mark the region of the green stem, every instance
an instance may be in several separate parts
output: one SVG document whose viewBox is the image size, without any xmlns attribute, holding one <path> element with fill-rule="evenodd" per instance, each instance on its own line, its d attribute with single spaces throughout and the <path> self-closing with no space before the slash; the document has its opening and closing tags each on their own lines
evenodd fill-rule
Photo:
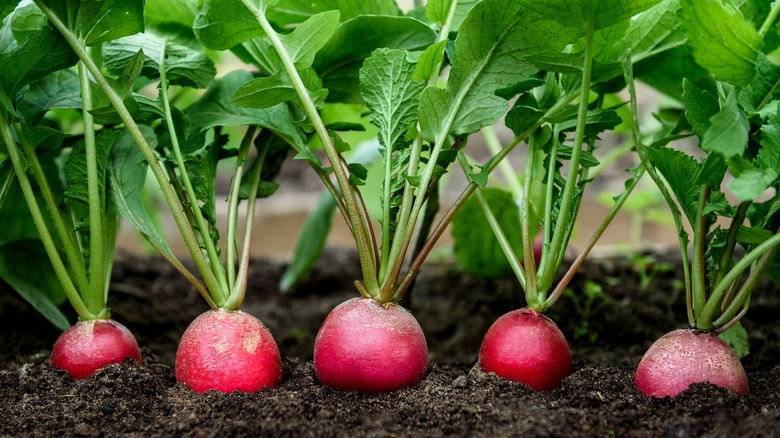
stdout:
<svg viewBox="0 0 780 438">
<path fill-rule="evenodd" d="M 523 187 L 520 183 L 514 170 L 509 162 L 503 160 L 498 164 L 498 168 L 502 175 L 513 197 L 517 200 L 524 202 L 523 194 L 524 192 Z M 501 151 L 501 144 L 493 126 L 488 126 L 481 130 L 483 137 L 490 152 L 495 155 Z M 527 160 L 531 159 L 530 154 L 527 159 Z"/>
<path fill-rule="evenodd" d="M 539 291 L 537 282 L 536 267 L 533 248 L 535 236 L 531 234 L 531 204 L 530 206 L 532 179 L 534 167 L 534 158 L 536 154 L 536 135 L 531 135 L 528 141 L 528 147 L 523 187 L 523 193 L 520 211 L 521 228 L 523 248 L 523 261 L 526 274 L 527 284 L 525 290 L 529 308 L 532 302 L 527 298 L 534 295 L 533 302 L 540 305 L 546 299 L 545 295 L 546 291 Z"/>
<path fill-rule="evenodd" d="M 237 235 L 237 222 L 239 199 L 239 194 L 244 171 L 254 135 L 256 130 L 254 126 L 250 126 L 247 130 L 242 140 L 237 157 L 228 199 L 228 215 L 226 235 L 226 268 L 228 272 L 228 284 L 231 292 L 234 289 L 236 281 L 235 263 Z"/>
<path fill-rule="evenodd" d="M 553 305 L 560 297 L 564 292 L 569 283 L 592 249 L 606 230 L 634 189 L 644 173 L 644 168 L 628 181 L 624 190 L 619 196 L 588 242 L 574 261 L 549 297 L 546 302 L 543 311 Z"/>
<path fill-rule="evenodd" d="M 686 294 L 686 304 L 689 324 L 693 325 L 695 323 L 692 304 L 691 281 L 691 274 L 688 259 L 688 239 L 684 229 L 681 212 L 664 181 L 656 171 L 652 164 L 647 149 L 640 139 L 637 103 L 633 72 L 633 66 L 630 60 L 623 62 L 624 76 L 629 92 L 633 127 L 632 131 L 633 141 L 639 158 L 643 166 L 660 191 L 670 210 L 678 233 L 678 242 L 680 246 Z"/>
<path fill-rule="evenodd" d="M 417 198 L 426 198 L 426 192 L 419 192 L 415 197 L 416 189 L 407 181 L 404 187 L 402 200 L 398 213 L 397 225 L 392 241 L 389 256 L 380 263 L 380 300 L 385 300 L 397 295 L 396 286 L 417 221 L 420 211 L 417 207 Z M 418 126 L 417 136 L 412 144 L 409 163 L 407 167 L 407 177 L 417 176 L 422 150 L 423 138 Z M 452 0 L 449 4 L 447 15 L 439 31 L 436 42 L 448 40 L 449 32 L 457 5 L 458 0 Z M 435 87 L 441 72 L 441 62 L 435 66 L 430 75 L 427 82 L 429 87 Z M 422 181 L 419 186 L 421 191 L 428 188 L 428 181 Z M 418 241 L 415 250 L 421 250 L 426 246 Z M 389 237 L 383 231 L 383 240 L 389 242 Z M 433 150 L 428 161 L 435 160 Z M 383 211 L 386 215 L 389 209 Z"/>
<path fill-rule="evenodd" d="M 5 180 L 0 183 L 0 211 L 2 208 L 2 206 L 9 192 L 12 185 L 14 174 L 13 172 L 9 172 L 6 176 Z"/>
<path fill-rule="evenodd" d="M 99 319 L 102 315 L 95 314 L 86 306 L 73 283 L 61 258 L 56 245 L 47 227 L 44 217 L 38 204 L 19 152 L 17 148 L 4 112 L 0 110 L 0 135 L 6 145 L 6 149 L 10 158 L 18 181 L 43 245 L 51 262 L 56 275 L 69 301 L 81 320 L 90 320 Z"/>
<path fill-rule="evenodd" d="M 22 146 L 23 151 L 33 173 L 34 178 L 38 185 L 46 207 L 50 214 L 55 231 L 67 259 L 71 272 L 71 277 L 75 282 L 78 291 L 85 292 L 89 290 L 89 282 L 85 263 L 79 244 L 73 240 L 76 236 L 69 231 L 72 227 L 67 225 L 50 186 L 47 177 L 33 148 L 27 138 L 22 125 L 18 123 L 14 125 Z"/>
<path fill-rule="evenodd" d="M 741 203 L 738 207 L 735 216 L 732 218 L 723 251 L 721 254 L 719 262 L 718 269 L 713 285 L 715 288 L 720 283 L 727 272 L 729 268 L 737 242 L 737 236 L 746 216 L 748 209 L 752 203 L 747 201 Z"/>
<path fill-rule="evenodd" d="M 552 236 L 552 240 L 548 249 L 553 258 L 550 262 L 552 266 L 558 266 L 561 262 L 559 254 L 563 254 L 564 244 L 569 238 L 565 231 L 571 218 L 571 211 L 578 179 L 581 153 L 584 142 L 584 136 L 588 110 L 588 97 L 590 92 L 592 68 L 593 42 L 594 37 L 593 18 L 589 17 L 585 38 L 584 61 L 576 130 L 572 150 L 568 174 L 561 198 L 561 203 Z M 556 273 L 556 269 L 547 269 L 543 273 L 539 284 L 552 284 L 552 278 Z M 589 13 L 593 15 L 593 7 L 589 7 Z"/>
<path fill-rule="evenodd" d="M 547 183 L 545 195 L 545 205 L 543 221 L 543 248 L 538 275 L 543 279 L 550 277 L 545 273 L 551 269 L 557 271 L 559 265 L 549 260 L 553 257 L 551 249 L 551 243 L 553 230 L 552 227 L 552 210 L 554 190 L 555 186 L 554 181 L 556 169 L 553 165 L 547 167 Z M 553 130 L 552 142 L 549 162 L 554 164 L 557 160 L 557 155 L 559 143 L 560 129 L 556 124 Z"/>
<path fill-rule="evenodd" d="M 89 258 L 87 262 L 89 267 L 89 288 L 85 291 L 83 296 L 85 303 L 93 313 L 97 313 L 106 306 L 104 298 L 106 287 L 105 283 L 104 234 L 103 222 L 104 218 L 105 201 L 100 192 L 100 184 L 98 180 L 97 157 L 97 150 L 93 117 L 90 112 L 93 106 L 92 102 L 91 85 L 88 74 L 82 62 L 78 62 L 78 70 L 80 83 L 86 160 L 88 196 L 89 232 L 90 237 L 89 242 L 90 249 Z"/>
<path fill-rule="evenodd" d="M 528 292 L 527 275 L 512 247 L 482 192 L 483 189 L 478 187 L 475 191 L 474 195 L 478 202 L 483 212 L 494 235 L 497 239 L 500 247 L 505 255 L 522 288 L 526 291 L 526 298 L 528 307 L 536 309 L 540 303 L 536 302 L 536 295 Z M 469 171 L 469 165 L 464 156 L 461 152 L 458 156 L 458 158 L 462 167 L 465 171 Z"/>
<path fill-rule="evenodd" d="M 704 329 L 721 326 L 733 318 L 741 309 L 773 260 L 775 255 L 780 247 L 780 232 L 776 234 L 762 243 L 739 260 L 713 291 L 709 301 L 697 320 L 697 328 L 700 321 Z M 738 280 L 749 266 L 759 260 L 738 293 L 734 297 L 725 311 L 713 323 L 714 316 L 720 305 L 720 301 L 730 285 Z"/>
<path fill-rule="evenodd" d="M 265 158 L 270 146 L 270 141 L 265 141 L 262 146 L 258 148 L 258 152 L 252 173 L 250 177 L 250 185 L 246 211 L 246 220 L 244 232 L 241 256 L 239 262 L 240 266 L 235 285 L 231 290 L 230 295 L 224 307 L 225 310 L 237 310 L 242 304 L 245 296 L 250 256 L 251 246 L 252 228 L 254 220 L 254 213 L 263 164 Z"/>
<path fill-rule="evenodd" d="M 479 187 L 477 183 L 472 181 L 467 186 L 461 193 L 453 204 L 440 220 L 423 247 L 419 254 L 415 257 L 392 295 L 394 301 L 400 300 L 403 296 L 435 244 L 442 235 L 453 218 L 462 205 L 475 191 Z M 536 122 L 516 137 L 497 154 L 492 157 L 484 167 L 488 173 L 492 172 L 509 153 L 532 133 L 543 125 L 546 120 L 555 116 L 565 109 L 570 102 L 580 94 L 576 92 L 558 102 L 552 107 Z"/>
<path fill-rule="evenodd" d="M 343 160 L 337 151 L 309 93 L 296 69 L 293 61 L 276 32 L 264 16 L 264 11 L 258 7 L 250 0 L 241 0 L 247 9 L 253 14 L 275 49 L 285 69 L 302 104 L 303 108 L 318 136 L 329 160 L 341 192 L 341 196 L 345 203 L 347 214 L 345 218 L 349 224 L 356 242 L 356 247 L 359 255 L 365 288 L 371 296 L 376 296 L 379 290 L 377 261 L 375 257 L 375 243 L 368 238 L 370 224 L 365 220 L 366 215 L 361 211 L 361 204 L 357 202 L 352 187 L 349 183 Z"/>
<path fill-rule="evenodd" d="M 195 223 L 206 251 L 211 271 L 218 282 L 219 290 L 209 290 L 218 306 L 227 299 L 229 289 L 224 269 L 221 263 L 217 249 L 210 233 L 211 225 L 207 223 L 200 208 L 198 199 L 188 173 L 181 150 L 168 98 L 168 87 L 166 74 L 165 57 L 166 45 L 163 44 L 159 61 L 160 69 L 160 94 L 164 109 L 165 119 L 181 181 L 186 193 L 186 197 L 188 201 L 195 219 Z M 176 178 L 172 173 L 171 177 Z"/>
<path fill-rule="evenodd" d="M 772 27 L 780 14 L 780 2 L 776 1 L 772 5 L 771 9 L 768 15 L 762 24 L 762 25 L 758 31 L 759 34 L 763 39 Z"/>
<path fill-rule="evenodd" d="M 400 244 L 406 232 L 406 228 L 414 225 L 410 221 L 415 192 L 415 188 L 406 180 L 401 205 L 399 208 L 397 226 L 393 237 L 388 266 L 396 267 L 400 263 L 396 261 L 404 256 L 403 245 Z M 412 143 L 410 151 L 410 159 L 407 168 L 407 177 L 416 175 L 418 170 L 423 142 L 422 136 L 418 135 Z M 397 274 L 398 270 L 389 270 L 385 269 L 384 275 L 380 277 L 381 285 L 388 286 L 390 275 Z"/>
<path fill-rule="evenodd" d="M 85 47 L 81 45 L 75 34 L 69 30 L 59 17 L 55 14 L 40 0 L 33 0 L 36 4 L 63 36 L 88 70 L 105 94 L 127 129 L 139 147 L 158 183 L 175 222 L 190 253 L 209 290 L 220 290 L 220 284 L 209 268 L 208 262 L 202 253 L 198 240 L 186 218 L 180 203 L 167 179 L 166 175 L 153 149 L 148 143 L 126 107 L 122 99 L 113 89 L 98 67 L 89 56 Z"/>
<path fill-rule="evenodd" d="M 709 222 L 707 217 L 704 213 L 711 191 L 710 186 L 705 184 L 700 187 L 700 194 L 698 203 L 696 216 L 697 220 L 693 231 L 692 286 L 693 309 L 697 327 L 699 326 L 698 322 L 707 302 L 706 271 L 705 259 L 706 239 L 707 230 L 709 229 Z"/>
</svg>

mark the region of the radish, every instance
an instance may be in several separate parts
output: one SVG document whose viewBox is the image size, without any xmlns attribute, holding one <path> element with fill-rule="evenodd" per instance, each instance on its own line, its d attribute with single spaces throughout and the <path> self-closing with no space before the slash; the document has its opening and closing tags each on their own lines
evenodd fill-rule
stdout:
<svg viewBox="0 0 780 438">
<path fill-rule="evenodd" d="M 50 359 L 52 365 L 68 372 L 74 379 L 85 379 L 106 365 L 119 363 L 128 357 L 141 363 L 141 355 L 138 344 L 129 330 L 121 324 L 113 320 L 93 320 L 89 321 L 80 321 L 62 333 L 54 344 Z"/>
<path fill-rule="evenodd" d="M 533 309 L 525 308 L 509 312 L 498 319 L 490 328 L 485 336 L 479 352 L 479 364 L 485 372 L 493 372 L 502 377 L 522 383 L 537 391 L 549 390 L 558 386 L 564 378 L 570 374 L 572 365 L 571 354 L 566 339 L 553 321 Z"/>
<path fill-rule="evenodd" d="M 212 390 L 227 392 L 237 391 L 254 392 L 264 387 L 274 388 L 281 379 L 282 369 L 280 353 L 270 332 L 257 318 L 240 311 L 226 311 L 215 309 L 200 315 L 192 322 L 183 335 L 176 354 L 175 369 L 177 381 L 182 382 L 196 392 L 205 392 Z"/>
<path fill-rule="evenodd" d="M 323 384 L 336 389 L 369 393 L 389 392 L 415 385 L 426 374 L 428 362 L 426 340 L 419 324 L 409 311 L 396 304 L 381 304 L 372 298 L 355 298 L 342 303 L 331 311 L 318 332 L 314 348 L 314 368 L 318 379 Z"/>
<path fill-rule="evenodd" d="M 749 386 L 746 374 L 739 359 L 725 342 L 713 334 L 690 329 L 678 329 L 667 334 L 660 338 L 647 350 L 636 371 L 635 381 L 640 390 L 647 395 L 656 397 L 673 396 L 686 389 L 693 383 L 705 382 L 733 390 L 741 394 L 749 394 Z"/>
</svg>

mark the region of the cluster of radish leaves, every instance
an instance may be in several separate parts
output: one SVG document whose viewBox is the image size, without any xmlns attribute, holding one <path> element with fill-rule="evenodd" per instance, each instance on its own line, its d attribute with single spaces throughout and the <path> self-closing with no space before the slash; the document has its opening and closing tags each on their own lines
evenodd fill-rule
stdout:
<svg viewBox="0 0 780 438">
<path fill-rule="evenodd" d="M 46 24 L 46 19 L 34 4 L 27 4 L 14 11 L 15 4 L 3 11 L 2 55 L 0 127 L 3 147 L 0 157 L 0 174 L 4 182 L 0 208 L 3 224 L 1 277 L 57 327 L 64 329 L 71 325 L 58 307 L 67 297 L 81 320 L 107 319 L 110 315 L 106 303 L 121 204 L 143 212 L 140 198 L 124 192 L 121 179 L 144 179 L 146 170 L 133 161 L 136 146 L 126 131 L 98 124 L 103 122 L 92 113 L 106 102 L 104 96 L 94 89 L 83 66 L 73 68 L 79 59 L 61 35 Z M 144 21 L 130 20 L 110 30 L 100 18 L 106 15 L 105 9 L 84 11 L 81 17 L 85 40 L 98 45 L 104 38 L 132 34 L 142 29 Z M 49 110 L 59 111 L 60 117 L 49 117 Z M 76 122 L 84 127 L 70 133 Z"/>
<path fill-rule="evenodd" d="M 9 40 L 4 62 L 18 67 L 4 70 L 3 142 L 14 145 L 10 119 L 39 185 L 60 180 L 60 171 L 51 166 L 43 171 L 34 158 L 36 150 L 56 165 L 51 151 L 75 141 L 51 128 L 43 113 L 53 108 L 84 108 L 86 138 L 99 125 L 101 129 L 96 141 L 86 139 L 88 160 L 79 145 L 65 148 L 70 157 L 65 167 L 66 189 L 59 197 L 82 202 L 89 211 L 53 215 L 56 238 L 49 237 L 46 215 L 41 214 L 26 180 L 25 163 L 14 159 L 17 175 L 36 223 L 38 232 L 68 297 L 82 320 L 108 317 L 105 303 L 116 234 L 116 218 L 123 216 L 149 243 L 193 284 L 212 308 L 230 312 L 239 309 L 245 294 L 254 201 L 276 191 L 273 179 L 290 145 L 301 145 L 306 138 L 294 124 L 292 112 L 285 104 L 266 109 L 235 108 L 229 100 L 236 88 L 251 77 L 247 71 L 237 71 L 215 81 L 215 68 L 190 29 L 195 11 L 165 2 L 146 8 L 148 27 L 144 33 L 144 1 L 122 1 L 84 2 L 72 0 L 64 2 L 39 1 L 19 7 L 5 23 L 19 41 Z M 143 207 L 142 188 L 150 167 L 201 276 L 203 283 L 176 258 Z M 222 249 L 216 221 L 216 168 L 220 160 L 234 156 L 234 171 L 228 203 L 227 239 Z M 45 290 L 51 283 L 16 277 L 13 272 L 4 278 L 58 326 L 68 326 Z M 243 325 L 257 332 L 234 335 L 239 345 L 244 335 L 269 346 L 271 379 L 259 386 L 274 386 L 282 373 L 278 350 L 266 328 L 252 317 L 234 312 L 234 319 L 253 319 Z M 173 107 L 170 101 L 187 93 L 186 87 L 207 88 L 206 93 L 184 110 Z M 90 289 L 79 294 L 71 293 L 68 274 L 77 278 L 86 271 L 92 274 Z M 23 209 L 17 196 L 3 196 L 3 215 Z M 247 200 L 243 242 L 239 243 L 238 211 L 240 201 Z M 187 381 L 193 389 L 258 390 L 257 381 L 246 387 L 213 387 L 205 378 L 205 389 Z M 159 95 L 155 98 L 137 92 L 138 88 L 159 79 Z M 42 188 L 49 211 L 58 212 L 57 192 Z M 230 142 L 225 130 L 246 125 L 241 141 Z M 64 267 L 57 247 L 68 238 L 63 248 L 69 267 Z M 98 302 L 94 311 L 79 300 L 82 296 Z M 67 68 L 78 62 L 78 75 Z M 11 180 L 3 160 L 4 180 Z M 8 155 L 15 159 L 17 149 L 11 147 Z M 77 223 L 63 222 L 73 217 L 82 221 Z M 80 267 L 79 255 L 89 264 Z M 64 202 L 69 210 L 74 202 Z"/>
<path fill-rule="evenodd" d="M 511 142 L 527 141 L 527 158 L 521 171 L 514 170 L 506 163 L 499 164 L 498 168 L 508 189 L 492 188 L 478 189 L 475 197 L 469 200 L 463 214 L 455 217 L 453 232 L 457 254 L 469 270 L 478 274 L 501 275 L 507 270 L 483 271 L 490 267 L 501 266 L 500 258 L 507 257 L 511 262 L 506 267 L 514 271 L 525 291 L 529 306 L 543 312 L 559 298 L 571 277 L 628 196 L 645 170 L 640 167 L 633 169 L 626 179 L 626 189 L 615 200 L 612 207 L 567 274 L 553 289 L 553 280 L 560 267 L 573 230 L 586 185 L 605 167 L 596 155 L 601 135 L 621 124 L 620 107 L 605 107 L 611 96 L 625 88 L 622 65 L 625 60 L 648 74 L 638 74 L 640 79 L 654 80 L 646 66 L 678 49 L 685 41 L 670 28 L 677 5 L 672 1 L 598 2 L 597 6 L 585 1 L 573 4 L 521 2 L 523 6 L 570 25 L 580 22 L 578 39 L 572 53 L 533 57 L 533 61 L 547 72 L 529 92 L 520 96 L 506 117 L 506 124 L 515 135 Z M 541 237 L 542 253 L 540 260 L 535 260 L 533 245 L 538 232 Z M 548 113 L 562 104 L 566 109 L 552 118 Z M 497 143 L 496 137 L 487 131 L 487 143 Z M 483 210 L 489 220 L 475 213 Z M 577 105 L 568 104 L 578 99 Z"/>
<path fill-rule="evenodd" d="M 678 27 L 685 36 L 690 62 L 674 64 L 676 97 L 683 103 L 683 111 L 667 112 L 660 135 L 690 135 L 698 146 L 699 158 L 650 138 L 647 145 L 638 140 L 639 156 L 668 203 L 677 227 L 683 263 L 688 322 L 695 329 L 722 335 L 741 356 L 748 352 L 746 332 L 738 323 L 748 310 L 751 295 L 766 272 L 776 272 L 778 264 L 776 255 L 780 244 L 780 199 L 779 195 L 780 143 L 777 135 L 779 102 L 776 86 L 780 78 L 780 66 L 773 61 L 780 43 L 777 24 L 780 2 L 745 1 L 737 5 L 728 2 L 679 0 Z M 652 347 L 637 372 L 637 383 L 647 393 L 672 396 L 688 385 L 678 379 L 655 380 Z M 747 381 L 740 366 L 717 364 L 740 378 L 717 383 L 740 392 L 748 392 Z M 680 333 L 673 332 L 658 341 L 660 354 L 676 346 L 667 344 Z M 631 69 L 626 69 L 627 80 L 632 82 Z M 705 81 L 699 73 L 702 68 L 708 73 Z"/>
</svg>

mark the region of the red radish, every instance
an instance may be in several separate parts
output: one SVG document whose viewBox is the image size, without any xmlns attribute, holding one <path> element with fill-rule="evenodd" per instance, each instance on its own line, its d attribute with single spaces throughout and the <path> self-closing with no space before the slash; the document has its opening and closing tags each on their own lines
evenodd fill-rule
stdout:
<svg viewBox="0 0 780 438">
<path fill-rule="evenodd" d="M 713 334 L 687 329 L 679 329 L 666 334 L 655 342 L 644 355 L 636 371 L 635 381 L 640 390 L 647 395 L 657 397 L 674 396 L 686 389 L 693 383 L 706 382 L 744 394 L 749 393 L 749 386 L 746 374 L 738 358 L 730 347 L 722 340 Z"/>
<path fill-rule="evenodd" d="M 120 363 L 126 358 L 131 358 L 140 363 L 141 357 L 139 347 L 134 337 L 126 327 L 113 320 L 91 320 L 89 321 L 80 321 L 62 333 L 55 343 L 53 347 L 50 359 L 52 365 L 68 372 L 74 379 L 82 379 L 87 378 L 106 365 Z"/>
<path fill-rule="evenodd" d="M 176 356 L 175 371 L 177 381 L 182 382 L 196 392 L 205 392 L 211 390 L 226 392 L 240 391 L 253 393 L 263 387 L 274 388 L 281 379 L 282 369 L 280 352 L 269 330 L 256 318 L 240 311 L 227 311 L 216 309 L 202 314 L 193 321 L 182 336 Z"/>
<path fill-rule="evenodd" d="M 553 321 L 537 311 L 526 307 L 503 315 L 491 326 L 484 338 L 479 355 L 479 364 L 485 372 L 493 372 L 502 377 L 522 383 L 537 391 L 549 390 L 558 386 L 564 378 L 570 374 L 572 365 L 571 353 L 565 338 Z"/>
<path fill-rule="evenodd" d="M 428 351 L 425 337 L 419 324 L 409 311 L 394 303 L 382 304 L 371 298 L 353 298 L 334 308 L 323 323 L 315 340 L 314 353 L 314 366 L 317 377 L 322 384 L 336 389 L 369 393 L 389 392 L 415 385 L 426 374 L 428 363 Z"/>
</svg>

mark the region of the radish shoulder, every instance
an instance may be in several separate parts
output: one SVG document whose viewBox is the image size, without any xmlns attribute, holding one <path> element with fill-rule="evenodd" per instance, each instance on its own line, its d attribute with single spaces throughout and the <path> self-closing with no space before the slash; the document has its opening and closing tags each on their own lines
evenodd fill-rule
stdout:
<svg viewBox="0 0 780 438">
<path fill-rule="evenodd" d="M 50 359 L 52 365 L 68 372 L 74 379 L 83 379 L 88 377 L 104 366 L 122 362 L 126 357 L 141 362 L 141 354 L 135 338 L 125 326 L 113 320 L 92 320 L 90 321 L 80 321 L 62 333 L 55 343 L 53 347 Z"/>
<path fill-rule="evenodd" d="M 636 371 L 635 381 L 639 389 L 647 395 L 659 397 L 676 395 L 694 383 L 706 382 L 733 390 L 741 394 L 747 394 L 749 390 L 747 377 L 739 359 L 728 345 L 715 335 L 688 329 L 679 329 L 666 334 L 655 342 L 644 355 Z"/>
<path fill-rule="evenodd" d="M 396 304 L 382 304 L 371 298 L 355 298 L 342 303 L 331 311 L 319 331 L 314 345 L 314 369 L 321 384 L 340 390 L 370 393 L 388 392 L 415 385 L 426 374 L 428 362 L 426 340 L 418 322 L 407 310 Z"/>
<path fill-rule="evenodd" d="M 524 308 L 504 314 L 490 327 L 483 340 L 479 355 L 479 364 L 485 372 L 493 372 L 502 377 L 522 383 L 537 391 L 549 390 L 558 386 L 564 378 L 570 374 L 572 365 L 571 354 L 566 339 L 553 321 L 537 311 L 528 308 Z"/>
<path fill-rule="evenodd" d="M 270 332 L 257 318 L 240 311 L 210 310 L 197 317 L 190 325 L 182 336 L 176 356 L 175 371 L 177 380 L 184 383 L 196 392 L 205 392 L 211 390 L 226 392 L 240 391 L 245 392 L 254 392 L 264 387 L 274 388 L 281 379 L 282 369 L 280 352 Z"/>
</svg>

